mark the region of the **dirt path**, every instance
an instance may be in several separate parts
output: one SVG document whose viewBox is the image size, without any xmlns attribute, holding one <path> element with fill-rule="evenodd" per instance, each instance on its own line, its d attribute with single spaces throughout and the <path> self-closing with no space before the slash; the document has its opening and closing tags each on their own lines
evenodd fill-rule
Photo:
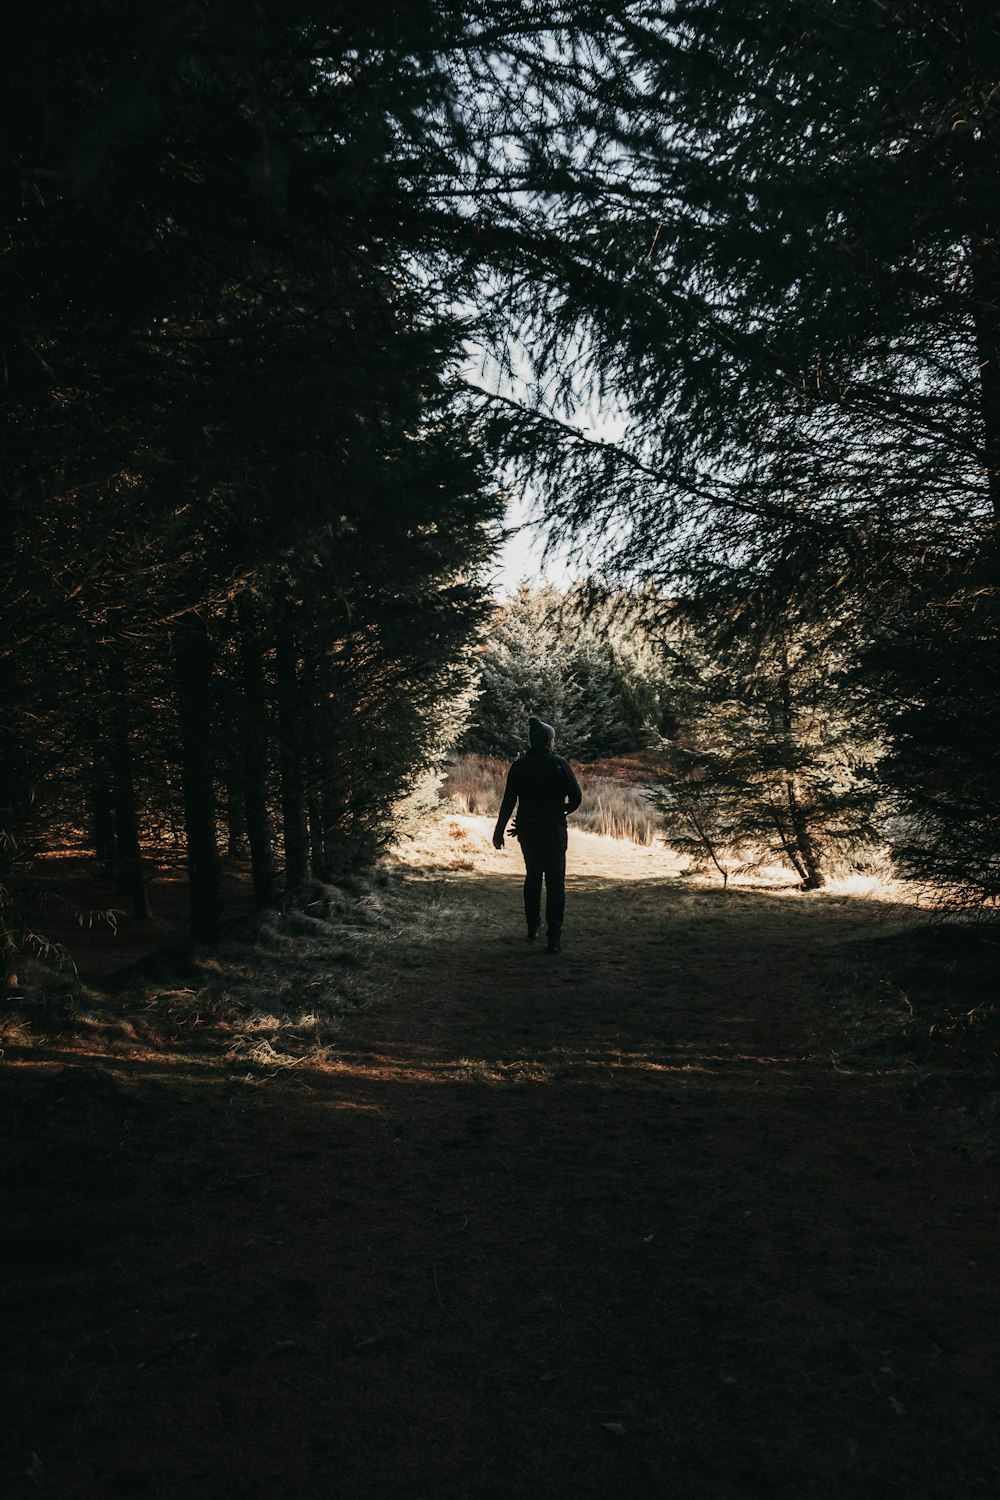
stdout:
<svg viewBox="0 0 1000 1500">
<path fill-rule="evenodd" d="M 898 1075 L 838 1069 L 816 1039 L 822 974 L 871 911 L 847 900 L 699 891 L 646 865 L 630 884 L 577 865 L 564 952 L 554 959 L 521 941 L 513 867 L 500 861 L 423 886 L 433 919 L 422 941 L 387 946 L 380 961 L 396 988 L 386 1005 L 356 1017 L 333 1068 L 251 1087 L 223 1077 L 208 1057 L 182 1068 L 155 1057 L 6 1069 L 9 1216 L 1 1251 L 15 1376 L 0 1470 L 8 1496 L 319 1497 L 675 1496 L 680 1500 L 865 1500 L 999 1492 L 995 1351 L 999 1317 L 996 1166 L 957 1150 L 934 1111 L 904 1108 Z"/>
</svg>

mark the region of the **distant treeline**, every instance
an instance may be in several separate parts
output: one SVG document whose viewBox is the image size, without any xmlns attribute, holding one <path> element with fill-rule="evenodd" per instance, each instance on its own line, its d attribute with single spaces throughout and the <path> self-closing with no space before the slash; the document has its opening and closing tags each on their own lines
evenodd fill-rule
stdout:
<svg viewBox="0 0 1000 1500">
<path fill-rule="evenodd" d="M 470 753 L 512 759 L 525 749 L 527 715 L 537 712 L 556 726 L 560 754 L 586 762 L 655 745 L 676 731 L 675 676 L 655 614 L 643 607 L 643 600 L 580 587 L 564 593 L 552 586 L 534 587 L 524 580 L 513 595 L 496 608 L 479 656 L 477 690 L 457 749 Z"/>
<path fill-rule="evenodd" d="M 481 655 L 479 687 L 458 751 L 510 759 L 524 750 L 527 714 L 537 711 L 551 716 L 563 754 L 583 762 L 640 751 L 646 790 L 671 844 L 727 879 L 730 868 L 780 862 L 796 873 L 806 889 L 819 887 L 829 873 L 862 866 L 888 840 L 892 789 L 879 778 L 878 718 L 839 633 L 801 618 L 719 631 L 733 601 L 717 600 L 718 618 L 705 619 L 704 599 L 664 599 L 649 589 L 632 595 L 581 585 L 567 591 L 523 585 L 497 609 Z"/>
</svg>

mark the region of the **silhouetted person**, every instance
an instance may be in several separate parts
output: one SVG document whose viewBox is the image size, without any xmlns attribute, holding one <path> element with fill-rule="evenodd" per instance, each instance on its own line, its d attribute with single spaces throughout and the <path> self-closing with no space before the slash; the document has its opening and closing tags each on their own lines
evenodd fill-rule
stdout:
<svg viewBox="0 0 1000 1500">
<path fill-rule="evenodd" d="M 566 815 L 579 808 L 583 795 L 569 763 L 553 753 L 555 730 L 533 714 L 529 719 L 529 751 L 511 765 L 493 839 L 494 848 L 502 849 L 506 824 L 517 804 L 515 831 L 525 861 L 524 904 L 528 940 L 534 940 L 539 930 L 543 876 L 545 881 L 548 952 L 559 952 L 565 905 L 565 868 L 567 841 Z"/>
</svg>

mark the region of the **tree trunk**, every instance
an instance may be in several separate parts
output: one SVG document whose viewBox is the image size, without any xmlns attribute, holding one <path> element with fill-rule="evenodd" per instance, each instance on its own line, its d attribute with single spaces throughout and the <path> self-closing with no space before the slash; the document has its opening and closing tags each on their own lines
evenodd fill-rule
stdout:
<svg viewBox="0 0 1000 1500">
<path fill-rule="evenodd" d="M 821 869 L 816 849 L 802 804 L 798 785 L 795 777 L 788 777 L 786 784 L 786 793 L 790 822 L 795 845 L 804 872 L 803 889 L 819 889 L 825 884 L 825 877 Z"/>
<path fill-rule="evenodd" d="M 1000 526 L 1000 240 L 987 233 L 972 250 L 972 280 L 973 314 L 980 378 L 980 407 L 983 424 L 983 458 L 986 471 L 994 524 Z"/>
<path fill-rule="evenodd" d="M 31 782 L 29 764 L 18 733 L 18 710 L 24 694 L 12 664 L 0 662 L 0 882 L 16 893 L 17 853 L 22 824 L 31 803 Z M 18 943 L 16 930 L 4 920 L 4 908 L 0 903 L 0 976 L 7 992 L 16 989 L 19 983 L 17 971 Z"/>
<path fill-rule="evenodd" d="M 338 835 L 336 817 L 333 801 L 324 800 L 322 812 L 323 820 L 323 847 L 320 877 L 326 881 L 335 881 L 343 872 L 343 841 Z"/>
<path fill-rule="evenodd" d="M 25 696 L 13 665 L 0 662 L 0 828 L 8 837 L 16 839 L 21 823 L 32 803 L 31 780 L 28 762 L 17 728 L 19 706 Z"/>
<path fill-rule="evenodd" d="M 793 770 L 788 770 L 785 779 L 785 791 L 791 834 L 797 857 L 793 862 L 802 879 L 803 889 L 818 889 L 826 883 L 820 866 L 818 853 L 806 811 L 803 806 L 798 780 Z M 783 668 L 780 680 L 780 691 L 786 752 L 794 765 L 797 754 L 791 680 L 792 669 L 787 650 L 787 646 L 783 646 Z"/>
<path fill-rule="evenodd" d="M 204 621 L 192 613 L 177 621 L 173 635 L 175 679 L 178 697 L 182 751 L 182 778 L 190 903 L 190 929 L 193 940 L 212 944 L 218 941 L 221 917 L 220 894 L 220 861 L 216 842 L 214 790 L 212 776 L 212 683 L 210 643 Z"/>
<path fill-rule="evenodd" d="M 242 786 L 231 781 L 225 783 L 226 801 L 227 857 L 234 860 L 242 859 L 247 851 L 247 839 L 246 818 Z"/>
<path fill-rule="evenodd" d="M 304 702 L 308 705 L 307 783 L 306 788 L 311 867 L 313 875 L 322 880 L 325 868 L 324 855 L 326 840 L 323 795 L 327 760 L 326 749 L 325 694 L 327 686 L 324 680 L 322 646 L 317 640 L 310 641 L 307 635 L 303 643 L 304 652 L 301 684 Z"/>
<path fill-rule="evenodd" d="M 119 893 L 131 903 L 134 916 L 143 920 L 151 915 L 139 837 L 130 726 L 125 698 L 117 691 L 112 701 L 112 720 L 110 753 L 115 835 L 117 881 Z"/>
<path fill-rule="evenodd" d="M 769 794 L 768 803 L 780 845 L 793 869 L 803 883 L 808 879 L 807 872 L 800 859 L 794 840 L 794 835 L 790 836 L 784 825 L 780 813 Z"/>
<path fill-rule="evenodd" d="M 264 663 L 257 616 L 245 601 L 240 601 L 237 608 L 239 654 L 243 679 L 244 729 L 241 761 L 248 837 L 249 841 L 255 906 L 259 910 L 273 902 L 276 881 L 270 815 L 267 798 L 267 778 L 269 757 L 270 725 L 265 686 Z"/>
<path fill-rule="evenodd" d="M 276 650 L 279 729 L 279 754 L 286 886 L 293 889 L 304 884 L 310 871 L 309 831 L 306 808 L 301 726 L 301 703 L 298 684 L 296 643 L 294 626 L 286 620 L 279 623 L 276 636 Z"/>
<path fill-rule="evenodd" d="M 345 825 L 346 799 L 343 779 L 328 766 L 324 768 L 320 796 L 320 817 L 322 828 L 322 861 L 319 871 L 321 879 L 328 880 L 335 879 L 345 871 Z"/>
<path fill-rule="evenodd" d="M 308 821 L 311 865 L 313 873 L 320 878 L 324 862 L 324 835 L 319 796 L 318 791 L 310 791 L 308 805 Z"/>
<path fill-rule="evenodd" d="M 111 783 L 105 766 L 99 763 L 95 767 L 95 777 L 90 793 L 91 841 L 95 856 L 101 864 L 106 875 L 110 875 L 114 871 L 116 850 L 113 800 Z"/>
<path fill-rule="evenodd" d="M 729 871 L 721 864 L 716 851 L 715 843 L 710 834 L 707 825 L 690 804 L 686 810 L 686 815 L 700 842 L 712 862 L 721 876 L 724 890 L 728 888 Z"/>
</svg>

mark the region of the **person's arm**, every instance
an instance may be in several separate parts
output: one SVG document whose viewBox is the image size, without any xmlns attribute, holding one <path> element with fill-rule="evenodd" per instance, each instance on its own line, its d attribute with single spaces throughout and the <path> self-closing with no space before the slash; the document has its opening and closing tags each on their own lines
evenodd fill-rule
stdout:
<svg viewBox="0 0 1000 1500">
<path fill-rule="evenodd" d="M 515 784 L 514 767 L 512 766 L 508 774 L 505 790 L 493 836 L 493 845 L 498 851 L 504 847 L 504 837 L 507 823 L 513 812 L 517 800 L 518 792 Z"/>
<path fill-rule="evenodd" d="M 582 792 L 576 777 L 568 762 L 564 762 L 567 781 L 567 800 L 566 811 L 569 815 L 580 807 L 582 800 Z"/>
</svg>

